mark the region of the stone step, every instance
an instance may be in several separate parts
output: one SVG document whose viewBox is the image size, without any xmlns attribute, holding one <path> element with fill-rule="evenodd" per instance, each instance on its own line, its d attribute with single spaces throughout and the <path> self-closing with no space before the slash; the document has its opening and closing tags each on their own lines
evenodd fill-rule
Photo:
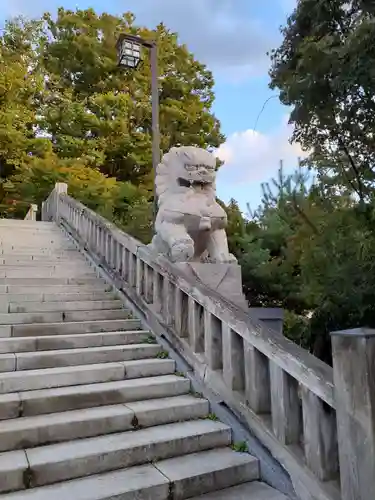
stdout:
<svg viewBox="0 0 375 500">
<path fill-rule="evenodd" d="M 0 452 L 26 448 L 103 435 L 176 422 L 199 419 L 207 417 L 209 410 L 209 404 L 207 400 L 196 398 L 190 395 L 154 399 L 126 404 L 109 405 L 30 417 L 25 417 L 3 421 L 0 427 Z"/>
<path fill-rule="evenodd" d="M 35 312 L 16 312 L 0 313 L 0 325 L 10 325 L 42 323 L 74 322 L 96 320 L 115 320 L 126 319 L 130 317 L 130 312 L 127 310 L 118 308 L 113 310 L 109 309 L 93 310 L 82 310 L 80 309 L 76 310 L 56 311 L 45 312 L 41 311 Z"/>
<path fill-rule="evenodd" d="M 51 255 L 56 254 L 60 255 L 64 253 L 72 252 L 76 253 L 78 252 L 77 248 L 73 245 L 67 244 L 63 244 L 60 242 L 44 241 L 46 242 L 40 242 L 26 246 L 14 245 L 15 244 L 0 243 L 0 248 L 2 251 L 2 253 L 8 254 L 10 253 L 15 255 L 18 254 L 28 254 L 35 255 L 42 254 Z"/>
<path fill-rule="evenodd" d="M 138 378 L 60 387 L 48 389 L 43 389 L 10 393 L 0 395 L 0 420 L 39 415 L 117 404 L 123 404 L 137 401 L 177 396 L 187 394 L 190 388 L 189 380 L 171 373 L 174 368 L 174 363 L 169 360 L 151 360 L 157 362 L 149 363 L 149 360 L 145 365 L 149 373 L 154 369 L 155 376 L 148 377 L 146 372 L 134 373 Z M 161 364 L 160 361 L 167 361 Z"/>
<path fill-rule="evenodd" d="M 58 227 L 54 222 L 40 221 L 33 221 L 18 219 L 12 219 L 0 218 L 0 225 L 3 226 L 17 226 L 17 228 L 24 226 L 27 228 L 30 227 L 34 227 L 42 229 L 44 228 L 48 228 L 55 229 L 55 228 L 60 231 Z"/>
<path fill-rule="evenodd" d="M 218 491 L 205 494 L 191 498 L 190 500 L 288 500 L 288 497 L 287 497 L 278 491 L 263 483 L 256 481 L 251 482 Z M 30 499 L 37 500 L 37 497 L 30 497 Z M 40 495 L 40 499 L 44 499 L 44 497 Z M 29 499 L 25 496 L 25 500 Z M 41 495 L 44 494 L 41 490 Z M 13 500 L 18 500 L 17 497 Z M 11 500 L 12 496 L 8 499 Z M 24 497 L 20 497 L 20 499 Z"/>
<path fill-rule="evenodd" d="M 33 487 L 105 472 L 164 459 L 230 445 L 231 441 L 231 431 L 229 427 L 219 422 L 214 422 L 210 420 L 195 420 L 186 422 L 167 424 L 144 429 L 79 440 L 79 444 L 73 441 L 23 450 L 6 452 L 0 455 L 0 491 L 5 492 L 10 490 L 9 485 L 14 489 L 22 489 L 24 485 L 24 478 L 27 472 Z"/>
<path fill-rule="evenodd" d="M 121 300 L 115 300 L 85 300 L 64 302 L 63 300 L 58 301 L 41 302 L 43 301 L 29 302 L 11 302 L 7 305 L 8 310 L 3 312 L 14 313 L 50 312 L 82 311 L 99 310 L 110 310 L 123 309 L 123 304 Z M 0 312 L 1 310 L 1 298 L 0 300 Z"/>
<path fill-rule="evenodd" d="M 142 377 L 146 377 L 169 374 L 174 371 L 174 361 L 169 359 L 161 359 L 155 358 L 153 359 L 133 360 L 129 361 L 95 364 L 72 366 L 67 366 L 55 368 L 0 373 L 0 394 L 43 389 L 48 389 L 73 385 L 83 385 L 90 384 Z"/>
<path fill-rule="evenodd" d="M 70 335 L 75 334 L 109 332 L 120 331 L 139 330 L 141 326 L 140 320 L 136 319 L 109 319 L 107 320 L 96 320 L 48 323 L 21 324 L 7 325 L 0 325 L 0 337 L 14 337 L 64 335 Z"/>
<path fill-rule="evenodd" d="M 238 453 L 229 448 L 211 450 L 203 453 L 195 453 L 157 462 L 154 464 L 161 473 L 168 478 L 172 486 L 172 492 L 173 498 L 189 498 L 198 494 L 211 492 L 254 480 L 259 479 L 259 463 L 257 459 L 246 453 Z"/>
<path fill-rule="evenodd" d="M 1 227 L 1 238 L 0 243 L 16 246 L 23 247 L 25 246 L 28 247 L 39 244 L 41 246 L 45 242 L 49 242 L 54 243 L 58 241 L 65 245 L 70 245 L 73 243 L 66 239 L 61 232 L 47 231 L 23 230 L 23 231 L 16 230 L 12 228 L 7 228 Z M 15 238 L 15 231 L 17 234 Z"/>
<path fill-rule="evenodd" d="M 13 294 L 24 294 L 28 295 L 33 294 L 39 294 L 43 291 L 44 296 L 69 293 L 85 293 L 109 291 L 112 291 L 112 286 L 103 282 L 94 284 L 82 285 L 73 284 L 43 285 L 43 287 L 35 285 L 25 285 L 21 286 L 17 285 L 0 285 L 0 293 L 4 294 L 8 293 Z"/>
<path fill-rule="evenodd" d="M 66 244 L 71 243 L 69 240 L 65 239 L 63 234 L 58 231 L 43 230 L 45 231 L 36 230 L 32 228 L 22 230 L 18 229 L 2 227 L 0 225 L 1 229 L 1 239 L 0 241 L 17 246 L 23 246 L 26 244 L 28 247 L 31 243 L 50 239 L 50 240 L 54 241 L 59 240 Z"/>
<path fill-rule="evenodd" d="M 83 255 L 78 253 L 74 255 L 70 252 L 70 254 L 66 256 L 64 255 L 58 255 L 54 257 L 46 255 L 37 256 L 33 255 L 24 255 L 4 254 L 0 257 L 0 264 L 7 265 L 18 265 L 22 266 L 35 265 L 51 264 L 60 265 L 68 264 L 72 262 L 76 264 L 81 263 L 85 263 L 87 262 Z"/>
<path fill-rule="evenodd" d="M 15 245 L 20 246 L 26 245 L 28 246 L 31 240 L 41 240 L 50 238 L 51 239 L 61 239 L 65 244 L 72 243 L 69 239 L 65 238 L 63 233 L 61 231 L 47 230 L 42 231 L 35 228 L 23 228 L 25 229 L 0 226 L 1 228 L 0 236 L 2 241 L 10 242 Z"/>
<path fill-rule="evenodd" d="M 39 258 L 41 259 L 46 258 L 54 258 L 63 257 L 69 259 L 69 257 L 75 258 L 81 255 L 77 249 L 72 247 L 61 249 L 63 248 L 50 249 L 46 248 L 40 249 L 31 248 L 7 247 L 0 246 L 0 259 L 10 255 L 14 257 L 20 257 L 24 258 L 27 257 L 32 259 Z"/>
<path fill-rule="evenodd" d="M 73 258 L 75 259 L 57 260 L 44 259 L 42 260 L 18 260 L 14 262 L 4 259 L 0 259 L 0 269 L 9 270 L 42 269 L 57 269 L 62 270 L 66 269 L 73 270 L 77 268 L 85 268 L 91 269 L 89 263 L 83 259 Z"/>
<path fill-rule="evenodd" d="M 31 248 L 73 248 L 75 247 L 73 243 L 66 239 L 59 233 L 51 233 L 47 232 L 43 233 L 39 232 L 26 231 L 19 234 L 16 241 L 14 237 L 14 230 L 6 230 L 2 229 L 1 232 L 0 246 L 12 248 L 28 249 Z"/>
<path fill-rule="evenodd" d="M 23 236 L 29 234 L 29 233 L 43 236 L 47 235 L 65 236 L 64 234 L 57 226 L 53 227 L 41 227 L 31 226 L 33 225 L 25 226 L 19 225 L 16 227 L 9 225 L 0 224 L 1 230 L 1 235 L 8 235 L 10 232 L 13 236 L 13 241 L 18 244 L 24 242 Z M 70 241 L 67 237 L 65 241 Z"/>
<path fill-rule="evenodd" d="M 119 345 L 99 347 L 91 347 L 33 352 L 24 352 L 0 354 L 0 372 L 4 372 L 33 370 L 49 368 L 113 362 L 149 358 L 155 358 L 161 350 L 160 344 L 133 344 L 131 345 Z"/>
<path fill-rule="evenodd" d="M 42 277 L 28 278 L 6 278 L 0 277 L 0 285 L 6 285 L 11 286 L 11 285 L 24 287 L 29 286 L 40 287 L 44 288 L 45 286 L 54 285 L 92 285 L 96 286 L 100 284 L 105 284 L 104 280 L 101 279 L 95 276 L 90 275 L 86 277 L 79 277 L 75 278 L 71 277 L 48 277 L 40 278 Z"/>
<path fill-rule="evenodd" d="M 0 264 L 0 269 L 7 272 L 24 271 L 36 272 L 59 271 L 69 271 L 69 273 L 74 272 L 78 270 L 84 270 L 93 271 L 96 269 L 88 263 L 90 262 L 79 260 L 77 260 L 75 258 L 64 261 L 53 261 L 49 260 L 39 261 L 32 260 L 15 263 L 6 263 Z"/>
<path fill-rule="evenodd" d="M 73 480 L 48 486 L 34 488 L 23 491 L 0 495 L 0 500 L 113 500 L 167 500 L 169 498 L 169 481 L 152 465 L 144 465 L 123 469 Z"/>
<path fill-rule="evenodd" d="M 0 278 L 9 280 L 14 278 L 23 279 L 85 279 L 96 279 L 96 271 L 88 266 L 80 266 L 82 267 L 75 270 L 69 269 L 39 268 L 27 268 L 11 270 L 7 270 L 3 267 L 0 267 Z"/>
<path fill-rule="evenodd" d="M 100 301 L 117 300 L 117 294 L 114 292 L 97 291 L 89 292 L 82 291 L 71 293 L 40 293 L 41 291 L 39 287 L 37 293 L 0 293 L 0 309 L 2 304 L 10 305 L 10 303 L 17 304 L 21 304 L 25 302 L 36 302 L 40 303 L 59 302 L 83 302 Z"/>
<path fill-rule="evenodd" d="M 29 337 L 14 337 L 0 338 L 0 354 L 21 352 L 42 351 L 89 347 L 94 347 L 129 344 L 138 344 L 151 343 L 151 336 L 149 331 L 145 330 L 135 330 L 137 331 L 96 333 L 88 333 L 72 335 L 60 335 Z"/>
<path fill-rule="evenodd" d="M 252 483 L 248 482 L 240 486 L 217 492 L 217 482 L 233 482 L 236 477 L 248 477 L 250 482 L 254 478 L 257 466 L 256 460 L 249 455 L 243 456 L 225 448 L 216 450 L 199 452 L 190 457 L 190 469 L 178 471 L 174 470 L 170 471 L 171 478 L 159 472 L 159 465 L 164 462 L 157 462 L 153 465 L 142 465 L 69 481 L 65 483 L 59 483 L 2 496 L 2 500 L 64 500 L 68 499 L 81 500 L 108 500 L 112 499 L 132 500 L 136 498 L 148 500 L 183 500 L 187 498 L 192 490 L 207 491 L 212 493 L 194 498 L 229 500 L 287 500 L 282 496 L 250 496 L 241 496 L 247 489 L 251 492 L 258 491 L 262 494 L 265 490 L 270 493 L 274 492 L 273 488 L 265 487 L 256 481 Z M 180 492 L 177 486 L 182 483 L 187 484 L 187 490 Z M 199 465 L 205 464 L 204 470 L 199 475 Z M 178 482 L 174 483 L 173 477 L 180 472 Z M 237 488 L 239 492 L 238 497 L 230 494 Z M 189 477 L 190 472 L 196 473 L 195 468 L 198 468 L 198 474 Z M 222 494 L 227 490 L 231 496 L 226 497 Z M 254 487 L 249 489 L 254 483 Z"/>
</svg>

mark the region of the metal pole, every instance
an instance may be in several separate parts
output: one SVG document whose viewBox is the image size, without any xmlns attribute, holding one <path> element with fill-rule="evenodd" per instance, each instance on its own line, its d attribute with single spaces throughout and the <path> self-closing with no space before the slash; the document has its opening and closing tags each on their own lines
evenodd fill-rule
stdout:
<svg viewBox="0 0 375 500">
<path fill-rule="evenodd" d="M 157 211 L 157 206 L 156 183 L 155 184 L 156 176 L 156 171 L 157 167 L 160 162 L 160 142 L 159 119 L 159 101 L 158 78 L 157 44 L 154 42 L 151 47 L 150 53 L 151 67 L 151 78 L 152 100 L 152 159 L 154 179 L 154 193 L 153 226 L 155 226 L 155 222 Z"/>
</svg>

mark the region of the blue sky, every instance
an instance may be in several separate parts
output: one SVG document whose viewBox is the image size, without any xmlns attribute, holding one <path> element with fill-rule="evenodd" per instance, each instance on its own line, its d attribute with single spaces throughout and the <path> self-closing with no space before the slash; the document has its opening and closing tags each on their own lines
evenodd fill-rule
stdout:
<svg viewBox="0 0 375 500">
<path fill-rule="evenodd" d="M 186 43 L 192 52 L 213 71 L 216 84 L 216 98 L 214 110 L 220 120 L 227 139 L 216 154 L 226 162 L 218 174 L 217 190 L 219 195 L 225 202 L 234 197 L 245 211 L 247 201 L 254 208 L 259 204 L 261 193 L 261 182 L 269 180 L 277 173 L 280 160 L 284 160 L 285 167 L 293 170 L 302 153 L 298 145 L 290 145 L 288 141 L 292 131 L 287 124 L 289 110 L 281 105 L 276 96 L 268 102 L 259 119 L 255 130 L 256 121 L 264 103 L 270 96 L 277 95 L 268 88 L 268 74 L 269 60 L 265 53 L 280 43 L 279 26 L 283 24 L 295 5 L 297 0 L 161 0 L 0 0 L 0 22 L 13 15 L 38 16 L 46 10 L 53 12 L 60 5 L 71 9 L 93 7 L 98 11 L 106 11 L 116 14 L 130 10 L 135 13 L 138 23 L 152 28 L 162 20 L 169 28 L 178 32 L 182 42 Z"/>
</svg>

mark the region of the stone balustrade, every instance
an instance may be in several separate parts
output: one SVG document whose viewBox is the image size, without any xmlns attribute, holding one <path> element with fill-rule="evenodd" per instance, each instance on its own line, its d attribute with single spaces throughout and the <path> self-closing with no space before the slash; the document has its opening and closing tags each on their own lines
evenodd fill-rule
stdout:
<svg viewBox="0 0 375 500">
<path fill-rule="evenodd" d="M 186 276 L 177 265 L 160 256 L 156 256 L 148 248 L 66 194 L 66 185 L 58 185 L 43 206 L 43 219 L 59 221 L 72 235 L 113 278 L 116 284 L 143 315 L 155 333 L 166 337 L 184 358 L 198 377 L 241 419 L 246 422 L 251 431 L 289 473 L 298 496 L 302 499 L 326 499 L 365 500 L 366 496 L 348 496 L 340 494 L 339 460 L 337 431 L 336 402 L 342 395 L 335 393 L 332 368 L 273 330 L 250 318 L 246 312 L 212 290 Z M 341 474 L 350 472 L 341 470 Z"/>
</svg>

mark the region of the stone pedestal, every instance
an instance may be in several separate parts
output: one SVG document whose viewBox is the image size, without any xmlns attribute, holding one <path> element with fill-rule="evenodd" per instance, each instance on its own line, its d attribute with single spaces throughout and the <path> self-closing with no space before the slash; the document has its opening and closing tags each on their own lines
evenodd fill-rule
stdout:
<svg viewBox="0 0 375 500">
<path fill-rule="evenodd" d="M 283 333 L 283 327 L 284 311 L 282 308 L 254 307 L 249 307 L 248 311 L 250 316 L 256 320 L 263 322 L 267 327 L 281 334 Z"/>
<path fill-rule="evenodd" d="M 236 264 L 197 263 L 195 262 L 177 263 L 176 265 L 193 280 L 198 280 L 204 285 L 220 294 L 225 298 L 240 307 L 247 310 L 248 306 L 246 299 L 242 291 L 242 278 L 241 267 Z"/>
</svg>

